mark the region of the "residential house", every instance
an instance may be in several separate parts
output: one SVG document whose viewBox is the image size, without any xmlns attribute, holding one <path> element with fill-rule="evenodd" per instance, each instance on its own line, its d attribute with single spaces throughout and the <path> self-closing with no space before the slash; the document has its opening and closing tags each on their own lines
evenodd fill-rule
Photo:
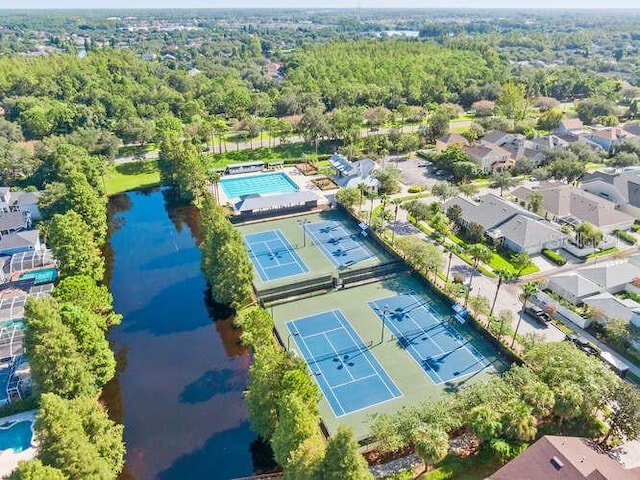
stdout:
<svg viewBox="0 0 640 480">
<path fill-rule="evenodd" d="M 512 167 L 515 162 L 509 151 L 499 146 L 495 145 L 488 146 L 484 145 L 473 145 L 469 146 L 464 146 L 463 149 L 468 155 L 471 161 L 475 162 L 483 172 L 490 172 L 506 170 Z"/>
<path fill-rule="evenodd" d="M 39 237 L 39 232 L 36 230 L 24 230 L 2 235 L 0 235 L 0 255 L 13 255 L 13 254 L 27 251 L 36 250 L 42 248 Z"/>
<path fill-rule="evenodd" d="M 622 261 L 616 261 L 588 267 L 582 268 L 578 270 L 579 274 L 599 286 L 602 292 L 607 292 L 612 294 L 619 293 L 625 290 L 627 285 L 632 283 L 636 278 L 640 278 L 640 265 L 637 264 L 639 256 L 635 255 L 633 260 L 630 259 Z"/>
<path fill-rule="evenodd" d="M 336 174 L 334 180 L 337 184 L 344 188 L 359 188 L 361 184 L 366 187 L 367 191 L 376 192 L 380 182 L 372 175 L 378 166 L 374 160 L 367 158 L 354 161 L 350 161 L 345 157 L 339 154 L 334 154 L 329 160 L 332 167 L 336 170 Z"/>
<path fill-rule="evenodd" d="M 493 145 L 499 146 L 503 146 L 507 144 L 514 144 L 520 142 L 525 139 L 524 135 L 507 133 L 499 130 L 494 130 L 486 133 L 479 141 L 480 144 L 491 147 Z"/>
<path fill-rule="evenodd" d="M 640 122 L 633 122 L 622 126 L 621 128 L 623 129 L 630 134 L 634 136 L 640 137 Z"/>
<path fill-rule="evenodd" d="M 588 305 L 600 312 L 609 319 L 621 319 L 640 328 L 640 303 L 630 299 L 619 298 L 607 292 L 603 292 L 584 299 L 584 304 Z"/>
<path fill-rule="evenodd" d="M 621 211 L 640 219 L 640 170 L 626 169 L 621 170 L 611 169 L 604 169 L 598 171 L 587 173 L 583 176 L 581 186 L 584 190 L 613 202 Z"/>
<path fill-rule="evenodd" d="M 565 274 L 555 275 L 549 278 L 546 288 L 559 295 L 570 302 L 575 305 L 582 305 L 583 299 L 592 296 L 601 292 L 601 286 L 583 276 L 578 272 L 573 271 Z"/>
<path fill-rule="evenodd" d="M 31 192 L 19 191 L 11 192 L 8 187 L 0 187 L 0 212 L 12 212 L 16 211 L 21 212 L 29 212 L 32 220 L 37 220 L 41 219 L 41 214 L 38 208 L 38 202 L 41 192 Z"/>
<path fill-rule="evenodd" d="M 491 480 L 638 480 L 640 476 L 640 467 L 626 469 L 590 440 L 583 438 L 545 435 L 528 448 L 521 454 L 509 462 L 488 478 Z"/>
<path fill-rule="evenodd" d="M 560 230 L 544 220 L 539 216 L 515 204 L 493 194 L 487 194 L 474 201 L 458 196 L 446 201 L 443 206 L 444 212 L 454 205 L 460 206 L 461 216 L 460 222 L 464 227 L 476 222 L 482 226 L 486 235 L 497 243 L 516 252 L 523 251 L 533 255 L 539 253 L 544 248 L 559 248 L 563 243 L 566 236 Z"/>
<path fill-rule="evenodd" d="M 435 146 L 436 152 L 440 152 L 452 145 L 457 144 L 461 146 L 468 146 L 469 144 L 468 140 L 460 134 L 454 133 L 449 133 L 437 139 L 436 138 Z"/>
<path fill-rule="evenodd" d="M 560 135 L 565 135 L 578 136 L 584 132 L 584 126 L 582 121 L 578 118 L 563 118 L 559 123 L 554 132 Z"/>
<path fill-rule="evenodd" d="M 0 213 L 0 235 L 5 235 L 14 232 L 27 229 L 31 227 L 31 216 L 29 212 L 10 211 L 8 212 Z"/>
<path fill-rule="evenodd" d="M 596 128 L 589 132 L 582 134 L 581 137 L 585 138 L 601 146 L 607 153 L 613 153 L 617 145 L 627 139 L 636 137 L 627 131 L 619 127 L 603 127 L 601 128 Z"/>
<path fill-rule="evenodd" d="M 536 187 L 519 187 L 512 191 L 511 195 L 523 202 L 528 202 L 532 193 L 539 192 L 543 198 L 541 207 L 545 214 L 545 218 L 550 217 L 554 221 L 576 225 L 582 222 L 589 222 L 604 232 L 607 233 L 615 229 L 629 229 L 633 223 L 634 217 L 617 209 L 615 204 L 596 195 L 560 182 L 545 182 Z"/>
</svg>

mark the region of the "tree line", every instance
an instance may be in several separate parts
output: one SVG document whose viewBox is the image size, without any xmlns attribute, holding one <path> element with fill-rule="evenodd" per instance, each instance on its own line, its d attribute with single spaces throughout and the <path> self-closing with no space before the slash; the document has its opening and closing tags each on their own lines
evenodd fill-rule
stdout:
<svg viewBox="0 0 640 480">
<path fill-rule="evenodd" d="M 294 480 L 365 480 L 373 478 L 364 459 L 359 452 L 358 444 L 349 428 L 341 426 L 326 442 L 320 428 L 320 418 L 317 405 L 320 395 L 317 385 L 311 378 L 304 360 L 295 357 L 274 342 L 273 331 L 273 320 L 265 308 L 253 307 L 240 312 L 236 320 L 237 325 L 242 328 L 242 341 L 253 350 L 254 359 L 249 371 L 249 378 L 246 395 L 246 402 L 252 427 L 256 433 L 271 445 L 275 460 L 284 468 L 284 478 Z"/>
<path fill-rule="evenodd" d="M 123 426 L 114 424 L 98 399 L 103 387 L 115 374 L 116 362 L 106 337 L 107 329 L 120 322 L 121 317 L 113 311 L 112 296 L 102 283 L 104 275 L 104 261 L 101 250 L 107 237 L 106 198 L 100 185 L 100 161 L 80 147 L 57 142 L 44 153 L 39 175 L 45 187 L 40 204 L 44 219 L 40 227 L 48 245 L 59 262 L 60 280 L 53 290 L 51 298 L 28 299 L 25 309 L 25 334 L 24 341 L 34 386 L 34 395 L 39 401 L 39 410 L 35 425 L 35 437 L 39 445 L 37 460 L 21 462 L 10 478 L 14 480 L 38 478 L 57 479 L 116 479 L 123 467 L 125 448 L 122 438 Z"/>
</svg>

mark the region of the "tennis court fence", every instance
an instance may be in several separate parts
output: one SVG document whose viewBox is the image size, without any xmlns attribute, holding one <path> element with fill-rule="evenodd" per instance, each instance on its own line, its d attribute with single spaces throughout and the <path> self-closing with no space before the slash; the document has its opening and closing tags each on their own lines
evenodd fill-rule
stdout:
<svg viewBox="0 0 640 480">
<path fill-rule="evenodd" d="M 394 276 L 400 273 L 409 271 L 410 269 L 407 264 L 401 261 L 394 261 L 378 265 L 346 270 L 338 273 L 338 284 L 346 288 L 352 284 L 359 284 L 368 281 L 376 281 Z"/>
<path fill-rule="evenodd" d="M 333 289 L 335 282 L 334 276 L 329 274 L 319 276 L 283 285 L 255 291 L 263 303 L 270 303 L 276 301 L 290 298 L 303 296 L 314 292 Z"/>
</svg>

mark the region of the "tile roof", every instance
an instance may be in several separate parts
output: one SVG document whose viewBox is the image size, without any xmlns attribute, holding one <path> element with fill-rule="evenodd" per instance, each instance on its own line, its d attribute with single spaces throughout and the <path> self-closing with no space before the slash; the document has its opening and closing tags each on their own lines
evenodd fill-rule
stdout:
<svg viewBox="0 0 640 480">
<path fill-rule="evenodd" d="M 519 456 L 512 460 L 491 476 L 489 480 L 638 480 L 640 476 L 640 468 L 626 470 L 592 442 L 586 439 L 575 437 L 551 436 L 547 435 L 540 439 Z"/>
<path fill-rule="evenodd" d="M 583 122 L 578 118 L 565 118 L 567 119 L 562 119 L 560 123 L 561 123 L 566 130 L 573 130 L 582 129 L 584 126 Z"/>
</svg>

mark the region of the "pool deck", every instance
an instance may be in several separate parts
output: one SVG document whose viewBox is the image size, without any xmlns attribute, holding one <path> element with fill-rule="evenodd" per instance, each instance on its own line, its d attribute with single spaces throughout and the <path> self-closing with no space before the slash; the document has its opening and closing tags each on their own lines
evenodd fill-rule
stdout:
<svg viewBox="0 0 640 480">
<path fill-rule="evenodd" d="M 37 449 L 32 443 L 31 447 L 26 449 L 21 452 L 15 452 L 14 450 L 10 449 L 0 451 L 0 477 L 4 478 L 10 474 L 17 466 L 20 461 L 27 461 L 33 459 L 37 454 Z M 9 416 L 0 418 L 0 425 L 10 422 L 16 423 L 22 421 L 29 420 L 33 422 L 35 421 L 37 410 L 30 410 L 32 411 L 23 412 Z"/>
<path fill-rule="evenodd" d="M 321 195 L 327 192 L 321 192 L 319 188 L 311 182 L 314 177 L 302 175 L 296 167 L 286 167 L 275 170 L 264 170 L 264 171 L 230 175 L 223 176 L 222 178 L 237 179 L 276 173 L 284 173 L 299 187 L 300 191 L 315 191 Z M 236 198 L 228 198 L 223 188 L 219 184 L 218 188 L 219 204 L 232 203 L 239 200 Z"/>
</svg>

